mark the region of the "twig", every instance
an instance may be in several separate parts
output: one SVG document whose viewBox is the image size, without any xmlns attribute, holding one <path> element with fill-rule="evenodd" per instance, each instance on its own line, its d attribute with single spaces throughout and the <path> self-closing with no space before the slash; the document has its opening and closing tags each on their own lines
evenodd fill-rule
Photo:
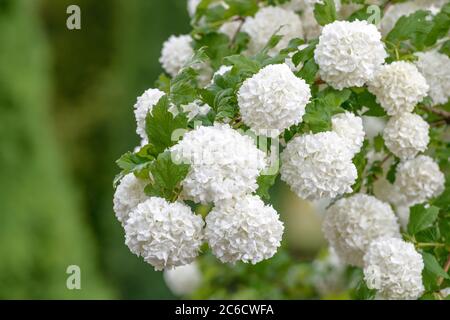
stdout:
<svg viewBox="0 0 450 320">
<path fill-rule="evenodd" d="M 231 39 L 230 44 L 229 46 L 231 47 L 235 44 L 237 37 L 240 32 L 245 21 L 245 18 L 241 17 L 237 17 L 235 21 L 240 21 L 239 25 L 236 30 Z"/>
<path fill-rule="evenodd" d="M 443 268 L 446 273 L 448 273 L 448 272 L 450 268 L 450 255 L 449 253 L 448 258 L 444 266 L 444 268 Z M 439 277 L 437 283 L 440 286 L 443 282 L 444 278 L 443 277 Z"/>
<path fill-rule="evenodd" d="M 439 119 L 441 120 L 445 120 L 447 124 L 450 124 L 450 112 L 432 107 L 427 106 L 423 105 L 418 106 L 421 108 L 421 109 L 434 114 L 440 116 L 444 119 Z"/>
</svg>

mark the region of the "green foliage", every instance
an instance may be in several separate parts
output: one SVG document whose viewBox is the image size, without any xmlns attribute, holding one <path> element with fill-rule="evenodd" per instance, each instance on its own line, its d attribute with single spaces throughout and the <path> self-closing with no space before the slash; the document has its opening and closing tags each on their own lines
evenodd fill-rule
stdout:
<svg viewBox="0 0 450 320">
<path fill-rule="evenodd" d="M 145 187 L 145 193 L 149 196 L 161 197 L 166 199 L 169 201 L 173 201 L 177 199 L 177 197 L 181 190 L 181 181 L 185 178 L 188 173 L 190 165 L 181 163 L 179 164 L 173 162 L 170 152 L 167 151 L 159 155 L 157 159 L 149 164 L 149 170 L 152 180 L 150 184 Z"/>
<path fill-rule="evenodd" d="M 438 217 L 439 213 L 439 208 L 433 206 L 426 208 L 422 205 L 417 205 L 410 208 L 410 217 L 408 227 L 408 232 L 410 235 L 414 235 L 421 231 L 426 229 L 432 226 L 436 221 Z"/>
<path fill-rule="evenodd" d="M 178 141 L 172 136 L 179 130 L 187 129 L 188 120 L 185 114 L 181 113 L 176 116 L 169 112 L 169 101 L 167 96 L 163 96 L 153 108 L 151 113 L 148 114 L 146 118 L 146 131 L 149 141 L 153 147 L 157 155 L 162 152 L 167 148 L 172 146 Z"/>
<path fill-rule="evenodd" d="M 257 180 L 258 188 L 256 192 L 256 194 L 262 198 L 264 200 L 268 201 L 270 200 L 270 196 L 269 192 L 270 188 L 274 185 L 277 177 L 277 173 L 276 175 L 260 175 Z"/>
<path fill-rule="evenodd" d="M 324 0 L 323 3 L 319 3 L 315 4 L 314 10 L 314 14 L 317 22 L 322 26 L 334 22 L 337 18 L 336 9 L 335 5 L 334 0 Z"/>
</svg>

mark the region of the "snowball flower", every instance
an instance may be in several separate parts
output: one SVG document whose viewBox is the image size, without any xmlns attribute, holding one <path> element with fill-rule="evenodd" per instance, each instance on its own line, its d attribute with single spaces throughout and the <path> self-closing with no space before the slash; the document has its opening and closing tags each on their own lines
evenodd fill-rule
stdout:
<svg viewBox="0 0 450 320">
<path fill-rule="evenodd" d="M 363 125 L 362 119 L 350 112 L 344 112 L 336 115 L 332 117 L 332 130 L 338 134 L 345 141 L 349 147 L 352 154 L 356 154 L 360 151 L 364 141 L 365 133 Z"/>
<path fill-rule="evenodd" d="M 279 219 L 277 212 L 270 206 L 265 204 L 258 196 L 247 195 L 241 198 L 229 200 L 217 203 L 214 209 L 210 212 L 206 218 L 205 236 L 213 253 L 218 259 L 224 263 L 234 263 L 238 261 L 255 264 L 263 260 L 271 258 L 276 252 L 281 242 L 284 229 L 283 223 Z"/>
<path fill-rule="evenodd" d="M 416 53 L 418 59 L 415 63 L 420 72 L 422 73 L 430 87 L 429 94 L 434 104 L 446 104 L 450 97 L 450 58 L 446 55 L 440 53 L 436 51 L 431 51 L 427 52 L 422 52 Z"/>
<path fill-rule="evenodd" d="M 427 94 L 429 87 L 425 79 L 414 64 L 403 61 L 397 61 L 387 65 L 382 66 L 376 73 L 372 81 L 369 81 L 368 90 L 376 96 L 377 100 L 390 116 L 407 112 L 411 112 L 414 108 Z"/>
<path fill-rule="evenodd" d="M 243 122 L 249 126 L 256 133 L 271 136 L 276 136 L 292 125 L 300 123 L 305 112 L 305 107 L 308 103 L 311 97 L 311 92 L 309 87 L 303 79 L 297 78 L 286 64 L 277 64 L 275 65 L 269 65 L 262 69 L 254 76 L 245 80 L 238 92 L 238 102 Z M 266 134 L 269 129 L 271 134 Z"/>
<path fill-rule="evenodd" d="M 163 45 L 161 56 L 159 61 L 166 72 L 173 77 L 177 75 L 182 68 L 187 64 L 194 55 L 194 51 L 191 45 L 192 40 L 191 36 L 187 35 L 183 35 L 177 36 L 172 35 Z"/>
<path fill-rule="evenodd" d="M 198 265 L 195 261 L 193 263 L 186 265 L 177 267 L 171 270 L 165 270 L 163 275 L 166 284 L 172 292 L 176 295 L 180 296 L 187 295 L 192 293 L 201 285 L 202 279 L 202 275 Z"/>
<path fill-rule="evenodd" d="M 345 263 L 356 266 L 363 266 L 363 257 L 369 244 L 374 240 L 381 236 L 400 237 L 400 231 L 396 216 L 389 205 L 371 196 L 363 194 L 356 194 L 348 198 L 340 199 L 327 210 L 323 224 L 323 231 L 329 243 L 336 251 L 338 255 Z"/>
<path fill-rule="evenodd" d="M 392 117 L 388 122 L 385 129 L 384 128 L 383 136 L 386 146 L 393 154 L 401 159 L 407 159 L 415 157 L 420 152 L 425 151 L 429 142 L 429 126 L 427 122 L 423 120 L 421 116 L 411 113 L 404 113 L 400 115 Z"/>
<path fill-rule="evenodd" d="M 146 140 L 147 136 L 145 128 L 146 126 L 146 122 L 145 120 L 147 115 L 165 94 L 165 93 L 157 89 L 147 89 L 142 95 L 137 98 L 137 101 L 134 106 L 134 112 L 137 125 L 136 133 L 144 140 Z"/>
<path fill-rule="evenodd" d="M 191 165 L 189 173 L 183 182 L 183 196 L 196 202 L 207 203 L 230 198 L 253 192 L 257 189 L 256 180 L 260 173 L 266 166 L 265 154 L 257 148 L 252 138 L 242 135 L 228 125 L 217 124 L 211 127 L 199 127 L 185 134 L 183 138 L 177 145 L 173 146 L 171 150 L 174 161 L 180 161 Z"/>
<path fill-rule="evenodd" d="M 321 78 L 335 88 L 339 90 L 353 86 L 360 87 L 373 77 L 376 70 L 383 64 L 387 54 L 381 39 L 381 35 L 378 31 L 375 26 L 364 21 L 357 20 L 352 22 L 344 21 L 336 21 L 324 27 L 315 51 L 315 60 L 319 66 Z"/>
<path fill-rule="evenodd" d="M 248 17 L 242 27 L 242 31 L 250 35 L 250 41 L 248 47 L 248 54 L 255 54 L 264 48 L 273 34 L 278 31 L 278 34 L 283 36 L 283 37 L 276 47 L 270 50 L 269 54 L 274 55 L 287 46 L 290 40 L 294 38 L 303 38 L 303 32 L 302 23 L 299 16 L 291 10 L 287 10 L 279 7 L 268 6 L 259 10 L 254 17 Z"/>
<path fill-rule="evenodd" d="M 385 299 L 402 300 L 408 300 L 417 299 L 424 293 L 424 287 L 422 283 L 422 271 L 424 268 L 424 263 L 421 255 L 415 250 L 414 245 L 397 238 L 384 237 L 373 241 L 368 248 L 367 252 L 364 257 L 364 277 L 368 287 L 371 289 L 376 289 L 381 297 Z"/>
<path fill-rule="evenodd" d="M 351 187 L 357 179 L 357 172 L 356 168 L 352 162 L 352 155 L 347 144 L 334 132 L 322 132 L 314 135 L 311 134 L 300 136 L 290 141 L 281 155 L 282 165 L 280 170 L 282 180 L 286 182 L 296 194 L 300 197 L 311 201 L 329 197 L 335 197 L 352 191 Z"/>
<path fill-rule="evenodd" d="M 144 192 L 144 189 L 147 183 L 144 180 L 136 178 L 133 173 L 129 173 L 123 177 L 118 185 L 114 194 L 113 204 L 114 204 L 113 208 L 117 218 L 123 225 L 128 218 L 129 212 L 135 208 L 138 204 L 144 201 L 148 198 Z"/>
<path fill-rule="evenodd" d="M 155 270 L 171 269 L 175 267 L 188 264 L 194 261 L 198 254 L 203 241 L 203 230 L 204 222 L 200 215 L 193 214 L 190 207 L 181 202 L 169 203 L 165 199 L 156 197 L 151 197 L 131 211 L 125 227 L 126 240 L 125 241 L 131 252 L 139 256 L 143 257 L 146 262 L 154 266 Z"/>
<path fill-rule="evenodd" d="M 195 15 L 196 11 L 197 8 L 201 1 L 202 0 L 188 0 L 187 2 L 187 6 L 188 12 L 190 17 L 193 17 Z"/>
<path fill-rule="evenodd" d="M 421 155 L 413 159 L 402 162 L 398 165 L 397 170 L 396 179 L 394 185 L 403 196 L 403 205 L 413 206 L 413 205 L 422 203 L 428 200 L 438 196 L 442 193 L 444 189 L 445 179 L 444 175 L 440 170 L 438 164 L 433 159 L 428 156 Z"/>
</svg>

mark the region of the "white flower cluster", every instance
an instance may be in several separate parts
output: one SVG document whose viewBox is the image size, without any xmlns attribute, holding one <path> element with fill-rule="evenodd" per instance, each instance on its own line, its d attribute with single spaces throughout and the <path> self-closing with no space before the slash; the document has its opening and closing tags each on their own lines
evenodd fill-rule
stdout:
<svg viewBox="0 0 450 320">
<path fill-rule="evenodd" d="M 225 200 L 216 204 L 215 208 L 210 212 L 206 218 L 205 236 L 214 255 L 221 261 L 225 263 L 234 263 L 238 261 L 250 262 L 255 264 L 265 259 L 271 258 L 276 252 L 280 244 L 284 229 L 283 223 L 279 221 L 278 214 L 271 206 L 265 205 L 262 200 L 255 196 L 248 195 L 238 199 Z"/>
<path fill-rule="evenodd" d="M 429 87 L 425 79 L 414 64 L 403 61 L 397 61 L 390 64 L 380 67 L 376 73 L 372 81 L 370 81 L 368 87 L 369 91 L 375 95 L 377 100 L 390 116 L 407 112 L 411 112 L 414 108 L 427 94 Z"/>
<path fill-rule="evenodd" d="M 383 136 L 386 146 L 393 154 L 401 159 L 409 159 L 415 157 L 418 153 L 426 150 L 429 142 L 429 124 L 425 121 L 419 115 L 411 113 L 404 113 L 397 116 L 392 117 L 388 122 L 383 132 Z"/>
<path fill-rule="evenodd" d="M 352 154 L 357 154 L 361 149 L 365 137 L 365 133 L 361 117 L 356 116 L 350 112 L 346 112 L 344 113 L 338 114 L 332 117 L 332 130 L 338 134 L 347 144 L 349 149 Z"/>
<path fill-rule="evenodd" d="M 271 49 L 268 53 L 273 55 L 288 45 L 289 41 L 293 38 L 303 38 L 303 30 L 302 23 L 299 16 L 291 10 L 287 10 L 280 7 L 275 7 L 269 6 L 259 10 L 254 17 L 248 17 L 242 27 L 242 31 L 250 35 L 250 41 L 248 49 L 249 54 L 255 54 L 263 49 L 273 34 L 279 30 L 278 34 L 283 36 L 282 40 L 278 43 L 276 47 Z"/>
<path fill-rule="evenodd" d="M 195 261 L 192 263 L 187 265 L 176 267 L 173 269 L 169 269 L 164 271 L 164 278 L 165 282 L 169 288 L 175 295 L 182 296 L 187 295 L 192 293 L 201 285 L 202 281 L 202 275 L 198 265 Z"/>
<path fill-rule="evenodd" d="M 165 93 L 157 89 L 147 89 L 142 95 L 137 98 L 137 101 L 134 106 L 134 111 L 135 117 L 137 124 L 136 133 L 140 136 L 143 141 L 147 141 L 147 135 L 145 130 L 146 122 L 145 120 L 147 115 L 158 102 L 165 94 Z"/>
<path fill-rule="evenodd" d="M 364 277 L 368 287 L 371 289 L 376 289 L 382 298 L 387 299 L 404 300 L 417 299 L 424 293 L 424 287 L 422 283 L 422 271 L 424 267 L 424 263 L 422 257 L 415 249 L 413 244 L 405 242 L 398 238 L 383 237 L 373 241 L 368 248 L 367 252 L 364 257 Z"/>
<path fill-rule="evenodd" d="M 381 39 L 381 35 L 374 25 L 367 23 L 367 21 L 356 21 L 351 22 L 345 21 L 336 21 L 325 26 L 319 38 L 319 42 L 315 51 L 315 60 L 319 66 L 321 78 L 336 89 L 341 90 L 341 89 L 355 86 L 359 88 L 372 78 L 377 69 L 383 64 L 387 54 Z"/>
<path fill-rule="evenodd" d="M 421 155 L 413 159 L 402 162 L 398 165 L 396 177 L 394 184 L 402 198 L 401 204 L 404 205 L 411 206 L 422 203 L 440 195 L 444 189 L 445 179 L 444 175 L 440 170 L 438 165 L 430 156 Z"/>
<path fill-rule="evenodd" d="M 416 53 L 418 60 L 414 63 L 425 78 L 430 87 L 429 94 L 434 104 L 446 104 L 450 97 L 450 58 L 446 55 L 440 53 L 436 51 L 430 51 L 426 52 L 422 52 Z"/>
<path fill-rule="evenodd" d="M 132 253 L 140 256 L 157 270 L 169 269 L 179 266 L 188 264 L 194 261 L 198 254 L 203 241 L 203 230 L 204 222 L 201 216 L 193 214 L 190 207 L 180 202 L 169 203 L 164 199 L 156 197 L 150 197 L 149 199 L 141 203 L 134 209 L 130 212 L 129 217 L 125 225 L 126 243 Z"/>
<path fill-rule="evenodd" d="M 347 198 L 340 199 L 327 210 L 323 224 L 323 229 L 325 236 L 340 258 L 345 263 L 357 266 L 363 266 L 363 257 L 370 243 L 374 240 L 383 236 L 387 236 L 400 238 L 400 231 L 396 216 L 389 205 L 371 196 L 363 194 L 357 194 Z"/>
<path fill-rule="evenodd" d="M 270 65 L 262 69 L 254 76 L 244 81 L 238 93 L 238 102 L 243 122 L 249 126 L 256 133 L 271 136 L 277 136 L 287 128 L 293 125 L 300 123 L 305 112 L 305 108 L 311 97 L 311 92 L 309 87 L 304 80 L 295 76 L 287 64 L 277 64 L 275 65 Z"/>
<path fill-rule="evenodd" d="M 352 191 L 351 187 L 357 179 L 357 171 L 352 161 L 353 156 L 346 142 L 336 133 L 331 131 L 314 134 L 309 134 L 297 137 L 290 141 L 281 155 L 282 166 L 280 171 L 282 180 L 286 182 L 299 197 L 309 200 L 317 200 L 329 197 L 335 197 Z"/>
<path fill-rule="evenodd" d="M 114 206 L 113 208 L 117 217 L 118 221 L 124 225 L 127 220 L 129 216 L 130 211 L 134 209 L 138 204 L 144 201 L 148 198 L 144 192 L 144 190 L 146 183 L 144 180 L 136 178 L 133 173 L 129 173 L 123 177 L 116 189 L 114 196 L 113 202 Z"/>
<path fill-rule="evenodd" d="M 163 48 L 161 53 L 160 62 L 162 66 L 167 73 L 173 77 L 177 75 L 181 69 L 185 66 L 194 55 L 194 51 L 191 45 L 192 41 L 192 37 L 188 35 L 184 35 L 176 36 L 172 35 L 163 45 Z"/>
<path fill-rule="evenodd" d="M 201 203 L 216 202 L 254 192 L 257 187 L 256 180 L 259 175 L 266 165 L 265 154 L 257 148 L 252 138 L 242 135 L 228 125 L 217 124 L 211 127 L 202 126 L 185 134 L 182 140 L 171 148 L 173 158 L 177 161 L 190 164 L 191 168 L 183 183 L 183 195 L 188 199 Z"/>
</svg>

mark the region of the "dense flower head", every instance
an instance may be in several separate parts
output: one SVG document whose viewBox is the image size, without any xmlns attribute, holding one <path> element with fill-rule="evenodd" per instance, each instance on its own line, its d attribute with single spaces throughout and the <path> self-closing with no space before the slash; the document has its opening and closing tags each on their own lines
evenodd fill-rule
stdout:
<svg viewBox="0 0 450 320">
<path fill-rule="evenodd" d="M 338 196 L 352 191 L 351 187 L 354 183 L 357 177 L 357 172 L 356 168 L 352 162 L 352 155 L 349 147 L 345 141 L 334 132 L 323 132 L 316 134 L 309 134 L 297 137 L 290 141 L 281 155 L 282 166 L 280 170 L 281 174 L 281 179 L 286 182 L 299 197 L 309 200 L 318 200 L 324 198 Z"/>
<path fill-rule="evenodd" d="M 414 108 L 427 94 L 429 87 L 425 79 L 414 64 L 403 61 L 397 61 L 390 64 L 382 66 L 376 73 L 372 81 L 370 81 L 368 87 L 369 91 L 375 95 L 377 100 L 389 115 L 395 115 L 407 112 L 411 112 Z"/>
<path fill-rule="evenodd" d="M 375 26 L 364 21 L 357 20 L 352 22 L 344 21 L 336 21 L 325 26 L 319 38 L 319 42 L 315 51 L 315 60 L 319 66 L 321 78 L 336 89 L 341 90 L 341 89 L 355 86 L 359 88 L 372 78 L 376 70 L 383 64 L 387 54 L 381 39 L 381 35 L 378 31 Z"/>
<path fill-rule="evenodd" d="M 323 229 L 325 236 L 338 255 L 345 263 L 357 266 L 363 266 L 363 258 L 368 246 L 373 240 L 383 236 L 400 237 L 400 229 L 395 215 L 389 204 L 383 202 L 372 196 L 361 194 L 356 194 L 348 198 L 340 199 L 327 210 L 323 224 Z"/>
<path fill-rule="evenodd" d="M 191 36 L 187 35 L 183 35 L 177 36 L 172 35 L 163 45 L 160 60 L 161 65 L 167 73 L 173 77 L 177 75 L 182 68 L 187 64 L 194 55 L 194 51 L 191 45 L 192 40 Z"/>
<path fill-rule="evenodd" d="M 253 192 L 257 189 L 256 180 L 260 173 L 266 166 L 265 154 L 257 148 L 253 139 L 248 136 L 242 135 L 228 125 L 222 124 L 217 124 L 210 127 L 201 126 L 185 134 L 182 140 L 172 148 L 172 155 L 175 161 L 185 162 L 191 165 L 189 173 L 183 182 L 183 194 L 186 198 L 196 202 L 207 203 L 230 198 Z"/>
<path fill-rule="evenodd" d="M 403 198 L 402 204 L 410 206 L 422 203 L 435 197 L 440 195 L 444 189 L 445 179 L 444 175 L 440 170 L 438 165 L 430 156 L 421 155 L 420 156 L 400 163 L 397 168 L 396 179 L 394 185 L 399 191 Z"/>
<path fill-rule="evenodd" d="M 393 154 L 401 159 L 407 159 L 415 157 L 420 152 L 425 151 L 429 142 L 429 124 L 425 121 L 419 115 L 411 113 L 404 113 L 397 116 L 392 117 L 388 122 L 383 132 L 383 136 L 386 146 Z"/>
<path fill-rule="evenodd" d="M 144 201 L 148 198 L 144 192 L 146 184 L 145 180 L 140 179 L 136 178 L 133 173 L 129 173 L 122 178 L 120 182 L 115 191 L 114 196 L 113 202 L 114 206 L 113 208 L 115 212 L 117 218 L 123 225 L 128 218 L 130 211 L 134 209 L 138 204 Z"/>
<path fill-rule="evenodd" d="M 174 269 L 164 270 L 164 278 L 165 282 L 171 291 L 176 295 L 180 296 L 187 295 L 192 293 L 201 285 L 202 279 L 202 274 L 199 267 L 197 262 L 195 261 L 190 264 L 182 266 L 176 267 Z"/>
<path fill-rule="evenodd" d="M 137 125 L 136 132 L 141 138 L 141 139 L 146 140 L 147 136 L 145 128 L 146 126 L 146 122 L 145 120 L 147 115 L 158 102 L 165 93 L 157 89 L 147 89 L 142 95 L 138 97 L 136 102 L 134 106 L 134 112 Z"/>
<path fill-rule="evenodd" d="M 280 245 L 284 229 L 283 223 L 279 219 L 278 213 L 270 205 L 266 205 L 259 197 L 251 195 L 247 195 L 240 198 L 222 201 L 216 204 L 215 208 L 210 212 L 206 218 L 205 236 L 214 255 L 221 261 L 225 263 L 234 263 L 238 261 L 255 264 L 266 259 L 270 258 L 276 253 L 277 249 Z"/>
<path fill-rule="evenodd" d="M 382 237 L 372 242 L 369 246 L 367 252 L 364 257 L 364 277 L 368 287 L 371 289 L 376 289 L 381 297 L 385 299 L 402 300 L 418 299 L 424 292 L 424 287 L 422 283 L 422 272 L 424 265 L 422 257 L 415 249 L 413 244 L 404 241 L 398 238 Z"/>
<path fill-rule="evenodd" d="M 152 197 L 138 205 L 135 209 L 131 211 L 125 227 L 126 240 L 125 241 L 131 252 L 141 257 L 148 263 L 154 266 L 155 270 L 171 269 L 175 267 L 188 264 L 194 261 L 198 254 L 203 241 L 203 230 L 204 222 L 200 215 L 193 214 L 190 207 L 181 202 L 169 203 L 165 199 L 156 197 Z"/>
<path fill-rule="evenodd" d="M 360 151 L 364 141 L 365 133 L 361 117 L 356 116 L 350 112 L 344 112 L 336 115 L 332 117 L 332 130 L 338 134 L 348 145 L 352 154 L 356 154 Z"/>
<path fill-rule="evenodd" d="M 255 133 L 273 136 L 278 135 L 287 128 L 302 121 L 302 118 L 305 113 L 305 108 L 311 97 L 311 92 L 309 87 L 304 80 L 295 76 L 286 64 L 276 64 L 267 66 L 259 71 L 256 75 L 244 81 L 238 93 L 238 102 L 243 122 L 249 126 Z M 269 130 L 272 134 L 266 134 Z"/>
<path fill-rule="evenodd" d="M 278 31 L 278 34 L 283 36 L 282 40 L 278 43 L 276 47 L 271 49 L 268 53 L 273 55 L 287 46 L 290 40 L 294 38 L 303 38 L 303 32 L 302 23 L 299 16 L 291 10 L 287 10 L 280 7 L 276 7 L 268 6 L 260 9 L 254 17 L 248 17 L 242 27 L 242 31 L 247 33 L 250 37 L 248 52 L 250 54 L 255 54 L 265 47 L 272 35 Z"/>
<path fill-rule="evenodd" d="M 446 55 L 442 54 L 437 51 L 430 51 L 426 52 L 422 52 L 416 53 L 418 60 L 414 63 L 425 78 L 430 87 L 429 94 L 434 104 L 446 104 L 450 97 L 450 58 Z"/>
</svg>

